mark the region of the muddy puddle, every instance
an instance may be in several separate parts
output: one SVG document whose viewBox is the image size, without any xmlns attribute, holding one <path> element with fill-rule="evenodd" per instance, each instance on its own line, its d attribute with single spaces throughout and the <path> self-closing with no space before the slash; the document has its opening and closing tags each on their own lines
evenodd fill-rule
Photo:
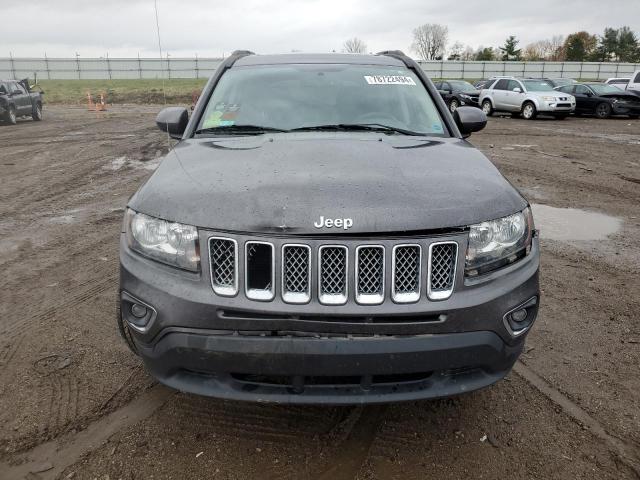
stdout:
<svg viewBox="0 0 640 480">
<path fill-rule="evenodd" d="M 559 208 L 541 204 L 532 204 L 534 220 L 542 238 L 560 241 L 584 241 L 603 240 L 619 231 L 622 225 L 622 219 L 596 212 L 570 208 Z"/>
</svg>

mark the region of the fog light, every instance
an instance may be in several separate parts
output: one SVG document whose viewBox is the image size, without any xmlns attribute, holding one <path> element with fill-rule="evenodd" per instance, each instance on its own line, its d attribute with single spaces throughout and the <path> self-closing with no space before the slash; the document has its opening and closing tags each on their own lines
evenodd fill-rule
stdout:
<svg viewBox="0 0 640 480">
<path fill-rule="evenodd" d="M 129 328 L 141 334 L 145 334 L 151 329 L 157 315 L 155 308 L 141 300 L 134 297 L 125 291 L 121 291 L 121 306 L 120 310 L 122 318 L 128 324 Z"/>
<path fill-rule="evenodd" d="M 512 337 L 516 337 L 528 331 L 535 320 L 538 308 L 538 297 L 536 296 L 517 306 L 505 314 L 503 318 L 504 326 Z"/>
<path fill-rule="evenodd" d="M 515 322 L 520 322 L 524 321 L 527 317 L 528 313 L 526 309 L 522 309 L 512 312 L 511 316 Z"/>
<path fill-rule="evenodd" d="M 147 314 L 147 308 L 146 306 L 135 303 L 131 305 L 131 312 L 134 317 L 139 318 L 144 318 Z"/>
</svg>

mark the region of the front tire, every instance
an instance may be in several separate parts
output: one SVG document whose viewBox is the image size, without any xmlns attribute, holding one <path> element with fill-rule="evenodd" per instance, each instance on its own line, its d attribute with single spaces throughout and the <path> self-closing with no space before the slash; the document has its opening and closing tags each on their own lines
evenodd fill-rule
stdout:
<svg viewBox="0 0 640 480">
<path fill-rule="evenodd" d="M 458 100 L 454 98 L 454 99 L 451 100 L 449 104 L 449 109 L 451 113 L 454 113 L 456 109 L 460 106 Z"/>
<path fill-rule="evenodd" d="M 133 340 L 131 332 L 125 320 L 123 319 L 121 309 L 121 302 L 119 297 L 117 300 L 116 308 L 117 322 L 119 332 L 121 336 L 129 348 L 134 354 L 139 355 L 135 344 Z"/>
<path fill-rule="evenodd" d="M 493 114 L 494 110 L 492 104 L 490 100 L 487 99 L 482 102 L 482 110 L 485 114 L 486 116 L 490 116 Z"/>
<path fill-rule="evenodd" d="M 609 117 L 610 117 L 612 110 L 611 105 L 603 102 L 597 105 L 595 110 L 595 114 L 597 118 L 601 119 L 605 119 Z"/>
<path fill-rule="evenodd" d="M 17 121 L 16 111 L 14 106 L 9 106 L 7 111 L 5 114 L 5 121 L 12 125 L 16 125 Z"/>
<path fill-rule="evenodd" d="M 42 107 L 41 103 L 35 103 L 37 104 L 33 107 L 32 114 L 32 119 L 35 121 L 41 121 L 43 117 L 42 111 Z"/>
<path fill-rule="evenodd" d="M 523 104 L 522 111 L 522 116 L 527 120 L 531 120 L 535 119 L 537 115 L 537 111 L 535 105 L 531 102 L 526 102 Z"/>
</svg>

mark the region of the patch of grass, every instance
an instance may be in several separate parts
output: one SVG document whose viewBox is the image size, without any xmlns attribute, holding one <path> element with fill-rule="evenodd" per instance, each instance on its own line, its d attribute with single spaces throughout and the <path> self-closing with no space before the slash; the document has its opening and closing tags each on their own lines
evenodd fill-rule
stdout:
<svg viewBox="0 0 640 480">
<path fill-rule="evenodd" d="M 87 100 L 87 92 L 91 92 L 95 101 L 101 92 L 105 94 L 107 103 L 112 104 L 134 103 L 141 104 L 160 104 L 164 102 L 162 79 L 128 79 L 126 80 L 39 80 L 38 84 L 45 93 L 44 98 L 46 103 L 65 104 L 85 104 Z M 192 92 L 201 90 L 206 83 L 207 79 L 165 79 L 164 86 L 167 103 L 191 103 Z"/>
</svg>

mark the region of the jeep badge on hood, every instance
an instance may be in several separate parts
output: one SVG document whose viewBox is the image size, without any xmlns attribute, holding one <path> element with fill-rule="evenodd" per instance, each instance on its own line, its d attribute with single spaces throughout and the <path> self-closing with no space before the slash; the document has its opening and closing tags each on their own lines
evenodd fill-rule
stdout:
<svg viewBox="0 0 640 480">
<path fill-rule="evenodd" d="M 323 217 L 325 216 L 320 216 L 319 222 L 315 222 L 314 225 L 315 228 L 324 228 L 322 227 L 330 228 L 334 227 L 338 228 L 342 228 L 345 230 L 347 230 L 353 226 L 353 220 L 350 218 L 340 218 L 332 219 Z"/>
</svg>

